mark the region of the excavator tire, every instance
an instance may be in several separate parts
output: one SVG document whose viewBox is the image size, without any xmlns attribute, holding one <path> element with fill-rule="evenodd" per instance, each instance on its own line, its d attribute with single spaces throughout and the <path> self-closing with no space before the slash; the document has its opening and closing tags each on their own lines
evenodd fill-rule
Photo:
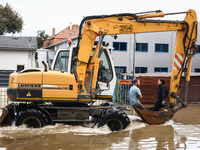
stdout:
<svg viewBox="0 0 200 150">
<path fill-rule="evenodd" d="M 44 113 L 43 114 L 40 110 L 34 109 L 27 109 L 25 110 L 20 112 L 19 115 L 16 116 L 15 121 L 15 125 L 18 126 L 25 124 L 28 128 L 37 128 L 44 127 L 42 126 L 48 125 L 48 120 Z"/>
<path fill-rule="evenodd" d="M 103 112 L 102 113 L 98 118 L 97 123 L 98 127 L 104 126 L 106 123 L 108 127 L 109 127 L 111 131 L 119 131 L 124 129 L 129 125 L 130 121 L 127 115 L 122 111 L 118 109 L 114 108 L 109 108 L 111 109 L 108 109 Z"/>
</svg>

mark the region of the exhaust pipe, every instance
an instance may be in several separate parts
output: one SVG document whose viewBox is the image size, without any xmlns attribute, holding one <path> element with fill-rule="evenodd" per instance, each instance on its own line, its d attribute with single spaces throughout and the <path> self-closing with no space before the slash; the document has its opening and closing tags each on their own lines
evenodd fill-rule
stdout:
<svg viewBox="0 0 200 150">
<path fill-rule="evenodd" d="M 44 71 L 47 72 L 47 65 L 43 60 L 42 63 L 44 66 Z"/>
</svg>

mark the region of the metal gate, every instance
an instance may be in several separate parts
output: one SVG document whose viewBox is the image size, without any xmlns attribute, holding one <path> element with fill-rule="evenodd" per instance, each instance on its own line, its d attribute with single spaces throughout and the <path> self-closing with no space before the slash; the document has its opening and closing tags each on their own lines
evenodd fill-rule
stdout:
<svg viewBox="0 0 200 150">
<path fill-rule="evenodd" d="M 128 107 L 131 111 L 127 111 L 126 113 L 130 115 L 135 115 L 135 111 L 133 109 L 130 105 L 129 91 L 132 85 L 133 85 L 133 81 L 134 77 L 133 76 L 129 76 L 119 75 L 117 78 L 116 85 L 113 97 L 113 102 L 118 105 L 120 106 L 124 106 Z"/>
</svg>

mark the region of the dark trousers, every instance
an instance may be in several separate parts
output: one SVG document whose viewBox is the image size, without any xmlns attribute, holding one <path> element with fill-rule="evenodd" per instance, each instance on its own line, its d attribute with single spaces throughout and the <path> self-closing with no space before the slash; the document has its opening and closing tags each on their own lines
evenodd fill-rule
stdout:
<svg viewBox="0 0 200 150">
<path fill-rule="evenodd" d="M 138 108 L 139 109 L 146 110 L 146 109 L 139 101 L 135 103 L 134 106 Z"/>
<path fill-rule="evenodd" d="M 164 106 L 162 106 L 162 101 L 161 100 L 157 100 L 154 106 L 153 111 L 159 111 L 160 108 Z"/>
</svg>

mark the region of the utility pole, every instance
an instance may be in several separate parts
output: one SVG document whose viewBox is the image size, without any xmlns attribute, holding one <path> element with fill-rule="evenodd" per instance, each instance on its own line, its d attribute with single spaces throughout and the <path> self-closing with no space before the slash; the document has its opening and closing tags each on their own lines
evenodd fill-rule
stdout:
<svg viewBox="0 0 200 150">
<path fill-rule="evenodd" d="M 134 32 L 134 38 L 133 51 L 133 79 L 135 75 L 135 64 L 136 60 L 135 62 L 136 54 L 136 41 L 137 43 L 136 38 L 136 34 Z"/>
</svg>

